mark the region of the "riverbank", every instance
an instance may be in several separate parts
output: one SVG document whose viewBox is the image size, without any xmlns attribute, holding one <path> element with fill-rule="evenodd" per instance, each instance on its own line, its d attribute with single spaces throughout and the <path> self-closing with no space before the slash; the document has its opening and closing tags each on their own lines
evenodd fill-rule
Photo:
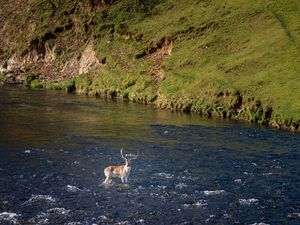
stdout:
<svg viewBox="0 0 300 225">
<path fill-rule="evenodd" d="M 0 70 L 2 83 L 25 84 L 33 88 L 63 89 L 69 92 L 113 98 L 118 97 L 131 101 L 149 104 L 165 109 L 197 113 L 203 116 L 241 120 L 290 131 L 299 131 L 300 119 L 300 92 L 299 87 L 300 57 L 299 18 L 300 7 L 298 2 L 270 1 L 245 3 L 241 1 L 230 2 L 204 1 L 161 1 L 132 2 L 128 1 L 80 1 L 76 3 L 72 1 L 44 3 L 39 0 L 32 0 L 28 5 L 25 1 L 19 0 L 12 9 L 10 3 L 2 2 L 1 16 L 6 19 L 0 23 Z"/>
<path fill-rule="evenodd" d="M 114 89 L 101 89 L 89 80 L 87 76 L 79 76 L 75 80 L 59 82 L 45 82 L 37 79 L 31 80 L 27 77 L 12 83 L 12 82 L 1 81 L 3 85 L 26 85 L 33 89 L 41 88 L 55 90 L 61 90 L 72 93 L 93 96 L 99 96 L 103 98 L 121 98 L 124 100 L 131 101 L 143 104 L 154 104 L 157 108 L 175 111 L 180 111 L 186 113 L 196 113 L 202 116 L 210 118 L 224 118 L 245 121 L 288 131 L 297 132 L 299 131 L 299 121 L 294 122 L 292 119 L 283 121 L 280 117 L 272 118 L 272 108 L 263 106 L 259 100 L 251 99 L 244 99 L 242 95 L 238 92 L 232 93 L 220 93 L 214 96 L 210 96 L 209 100 L 199 98 L 195 99 L 182 96 L 181 98 L 168 98 L 165 96 L 155 96 L 151 98 L 147 96 L 129 96 L 129 93 L 121 92 L 118 88 Z"/>
</svg>

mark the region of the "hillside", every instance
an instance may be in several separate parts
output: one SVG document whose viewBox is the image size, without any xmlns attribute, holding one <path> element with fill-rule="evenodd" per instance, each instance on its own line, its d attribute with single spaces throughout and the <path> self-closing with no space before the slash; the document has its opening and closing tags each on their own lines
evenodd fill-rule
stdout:
<svg viewBox="0 0 300 225">
<path fill-rule="evenodd" d="M 0 10 L 0 79 L 3 83 L 26 84 L 34 88 L 66 89 L 67 91 L 107 97 L 122 97 L 131 101 L 156 105 L 157 107 L 188 112 L 194 112 L 207 116 L 244 120 L 290 131 L 299 131 L 300 115 L 300 2 L 296 0 L 272 0 L 256 1 L 227 0 L 223 1 L 211 0 L 84 0 L 71 1 L 49 0 L 9 1 L 0 0 L 2 6 Z"/>
</svg>

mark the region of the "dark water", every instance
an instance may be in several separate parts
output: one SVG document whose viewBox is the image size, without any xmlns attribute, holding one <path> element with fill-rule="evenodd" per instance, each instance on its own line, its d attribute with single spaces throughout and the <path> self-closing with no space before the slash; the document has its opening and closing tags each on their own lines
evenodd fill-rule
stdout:
<svg viewBox="0 0 300 225">
<path fill-rule="evenodd" d="M 115 101 L 107 101 L 99 99 L 65 94 L 58 92 L 35 91 L 1 87 L 0 95 L 0 224 L 192 224 L 300 224 L 300 135 L 271 130 L 243 124 L 201 119 L 197 116 L 185 115 L 157 110 L 147 106 Z M 134 162 L 129 180 L 129 185 L 122 185 L 119 178 L 110 186 L 100 186 L 104 179 L 103 170 L 107 165 L 117 165 L 122 163 L 119 151 L 122 146 L 127 154 L 136 154 L 138 149 L 141 155 Z"/>
</svg>

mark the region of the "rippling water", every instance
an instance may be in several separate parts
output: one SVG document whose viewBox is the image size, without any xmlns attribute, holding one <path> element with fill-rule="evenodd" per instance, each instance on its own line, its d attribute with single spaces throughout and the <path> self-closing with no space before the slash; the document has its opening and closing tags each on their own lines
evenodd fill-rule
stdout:
<svg viewBox="0 0 300 225">
<path fill-rule="evenodd" d="M 99 99 L 40 90 L 36 91 L 1 87 L 0 95 L 0 224 L 176 224 L 300 224 L 300 135 L 266 129 L 239 123 L 201 119 L 197 116 L 155 110 L 151 107 L 124 102 Z M 113 185 L 101 185 L 104 179 L 103 170 L 107 165 L 117 165 L 122 163 L 119 151 L 122 146 L 127 154 L 135 154 L 139 149 L 140 157 L 134 161 L 128 185 L 122 185 L 120 179 L 115 179 Z"/>
</svg>

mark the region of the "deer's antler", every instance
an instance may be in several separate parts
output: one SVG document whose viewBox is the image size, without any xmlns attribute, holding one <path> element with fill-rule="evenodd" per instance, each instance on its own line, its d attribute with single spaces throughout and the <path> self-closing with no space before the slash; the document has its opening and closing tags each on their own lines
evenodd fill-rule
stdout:
<svg viewBox="0 0 300 225">
<path fill-rule="evenodd" d="M 139 150 L 138 150 L 136 155 L 133 157 L 131 158 L 133 159 L 137 159 L 139 156 Z"/>
<path fill-rule="evenodd" d="M 120 154 L 121 152 L 121 157 L 125 160 L 126 160 L 128 159 L 124 157 L 123 153 L 123 149 L 121 147 Z"/>
</svg>

